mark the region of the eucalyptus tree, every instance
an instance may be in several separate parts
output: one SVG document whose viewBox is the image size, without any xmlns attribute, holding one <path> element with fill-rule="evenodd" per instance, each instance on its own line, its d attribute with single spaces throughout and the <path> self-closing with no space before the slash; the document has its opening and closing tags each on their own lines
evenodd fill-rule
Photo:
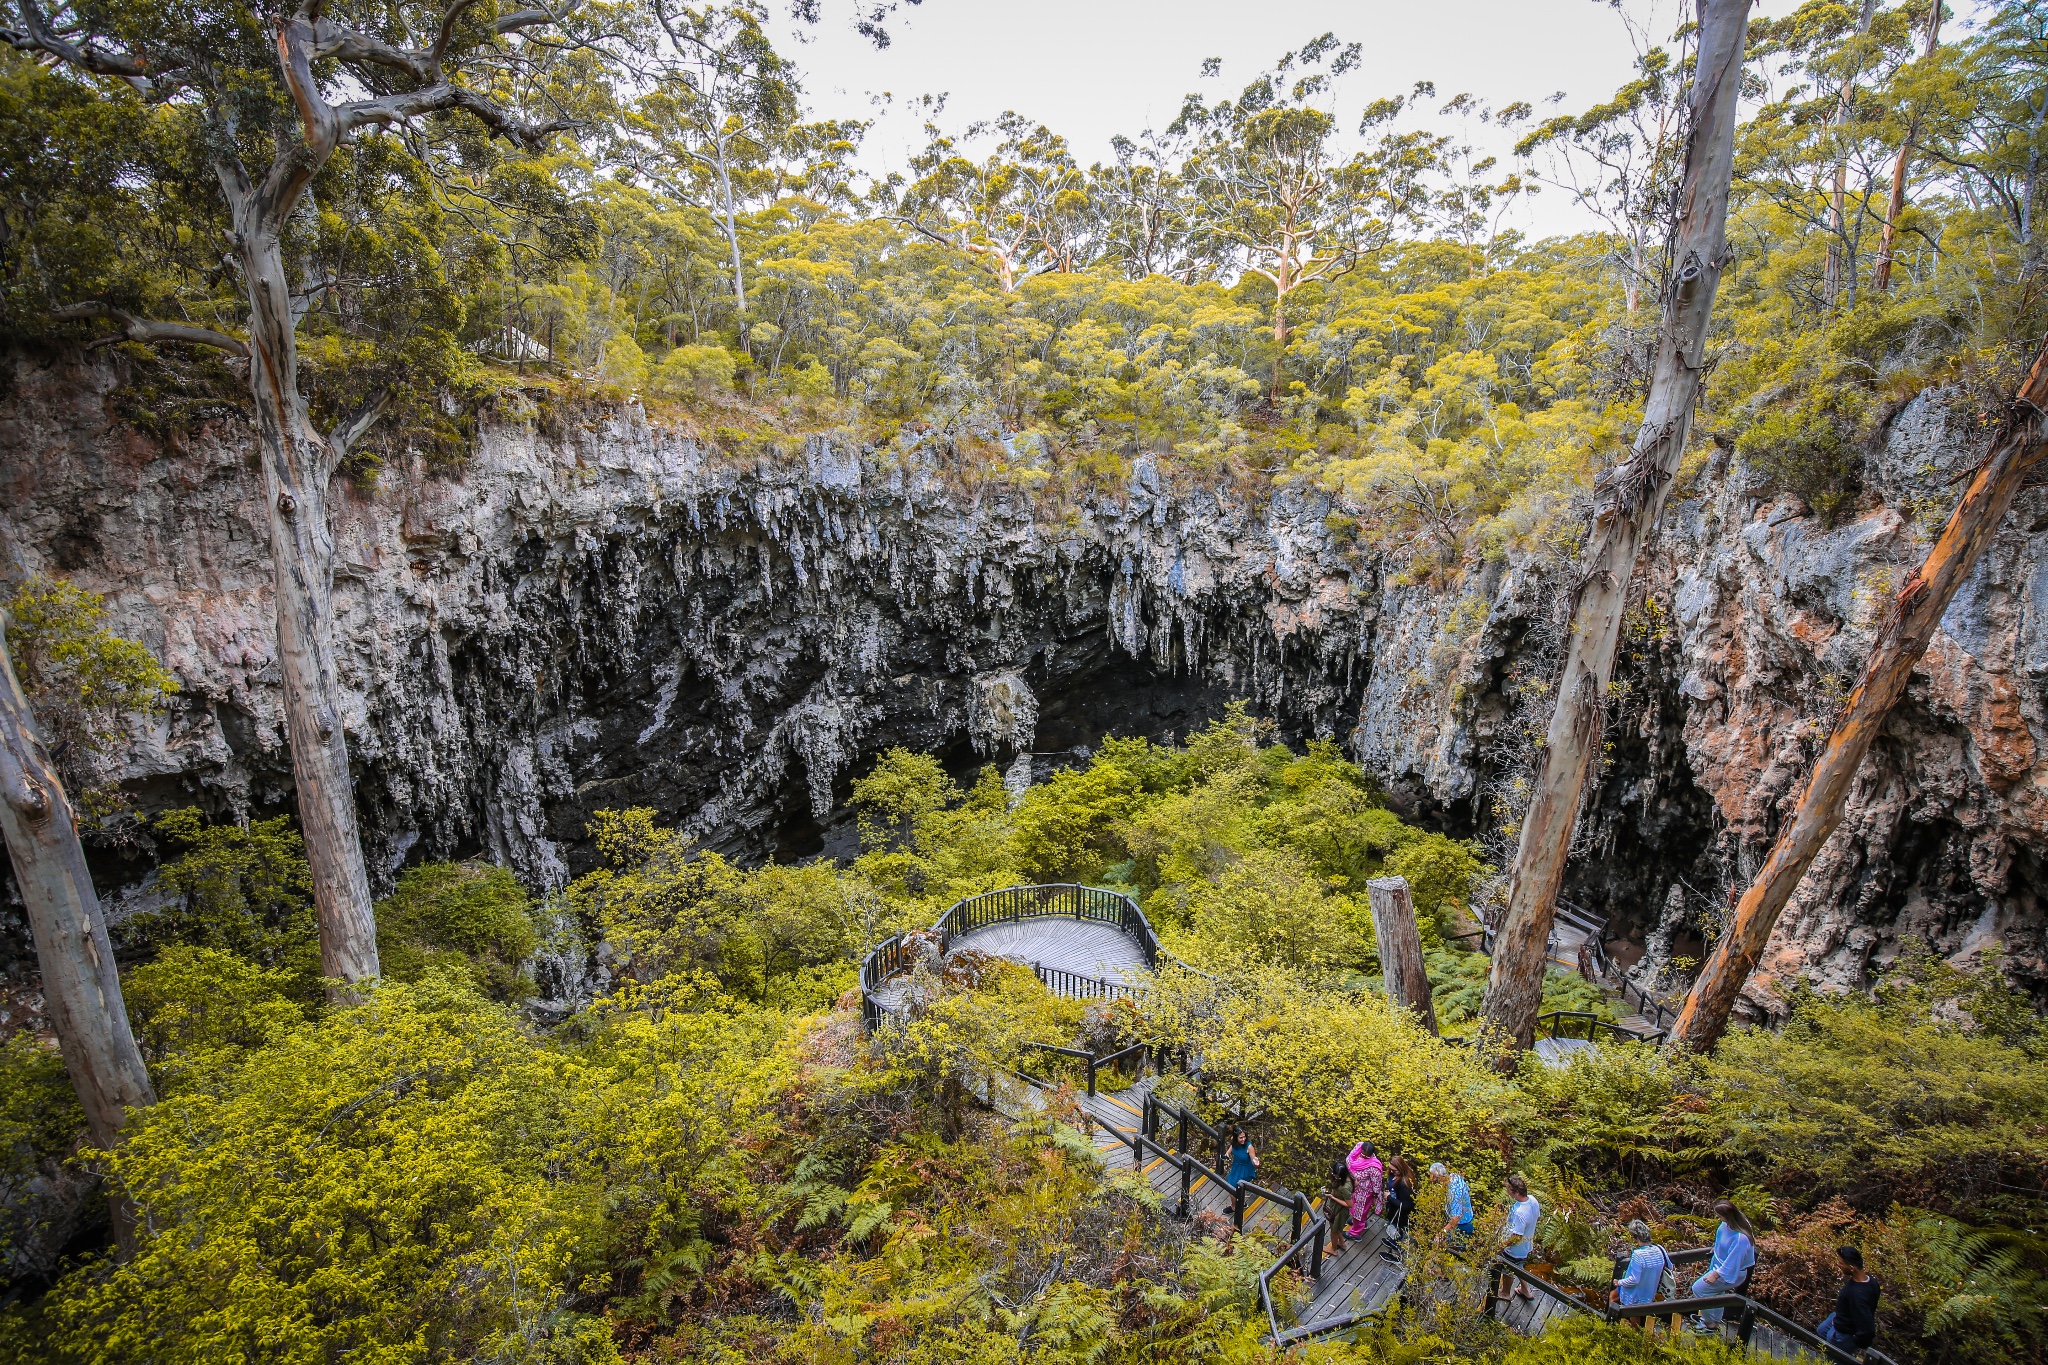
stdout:
<svg viewBox="0 0 2048 1365">
<path fill-rule="evenodd" d="M 1190 188 L 1181 172 L 1185 140 L 1147 130 L 1136 140 L 1120 134 L 1112 138 L 1113 161 L 1093 165 L 1088 173 L 1089 195 L 1099 213 L 1104 254 L 1116 262 L 1128 279 L 1140 279 L 1158 273 L 1191 284 L 1212 274 L 1215 262 L 1200 251 Z"/>
<path fill-rule="evenodd" d="M 1210 106 L 1191 94 L 1169 133 L 1193 135 L 1195 146 L 1186 167 L 1197 237 L 1229 256 L 1236 268 L 1264 279 L 1273 287 L 1271 394 L 1280 393 L 1283 355 L 1290 336 L 1289 306 L 1299 289 L 1337 278 L 1392 241 L 1399 227 L 1416 222 L 1428 203 L 1426 177 L 1437 168 L 1446 139 L 1422 134 L 1384 134 L 1373 148 L 1339 158 L 1337 117 L 1326 108 L 1335 80 L 1358 66 L 1361 48 L 1326 33 L 1280 61 L 1232 99 Z M 1403 108 L 1401 100 L 1381 100 L 1368 107 L 1360 125 L 1361 136 L 1390 121 Z"/>
<path fill-rule="evenodd" d="M 106 922 L 80 843 L 79 818 L 48 748 L 8 645 L 9 614 L 0 610 L 0 827 L 34 942 L 47 1013 L 96 1147 L 112 1148 L 132 1111 L 155 1102 L 151 1082 L 128 1020 Z M 121 706 L 147 707 L 160 692 L 176 686 L 141 647 L 94 629 L 97 599 L 86 614 L 72 613 L 71 630 L 57 632 L 50 651 L 70 667 L 54 667 L 49 682 L 67 688 L 69 696 L 42 689 L 45 711 L 74 712 L 108 699 Z M 133 1222 L 126 1200 L 114 1200 L 115 1234 L 125 1249 L 132 1242 Z M 54 598 L 24 593 L 31 610 Z"/>
<path fill-rule="evenodd" d="M 656 38 L 644 73 L 653 83 L 629 114 L 624 157 L 635 173 L 660 186 L 681 203 L 705 202 L 717 219 L 725 239 L 735 308 L 744 315 L 748 306 L 739 219 L 749 206 L 776 187 L 778 164 L 787 153 L 803 110 L 797 70 L 777 53 L 765 30 L 766 8 L 752 0 L 726 5 L 693 6 L 666 0 L 648 0 Z"/>
<path fill-rule="evenodd" d="M 539 74 L 576 43 L 559 8 L 502 9 L 492 0 L 370 4 L 362 0 L 144 0 L 124 5 L 8 0 L 14 21 L 0 28 L 0 41 L 62 71 L 109 105 L 142 103 L 186 133 L 181 143 L 213 182 L 217 218 L 199 226 L 219 239 L 239 316 L 195 322 L 147 316 L 105 299 L 75 299 L 53 311 L 62 320 L 110 323 L 128 340 L 212 347 L 244 366 L 251 398 L 274 570 L 278 650 L 297 804 L 315 884 L 324 975 L 349 982 L 378 974 L 370 891 L 360 843 L 332 637 L 331 581 L 334 546 L 327 513 L 329 484 L 341 461 L 391 404 L 391 389 L 368 393 L 324 432 L 316 428 L 302 380 L 299 326 L 315 303 L 346 283 L 295 269 L 310 191 L 343 150 L 362 139 L 453 123 L 534 151 L 572 124 Z"/>
<path fill-rule="evenodd" d="M 2040 211 L 2048 169 L 2048 0 L 2005 0 L 1978 16 L 1977 32 L 1958 55 L 1962 67 L 1946 98 L 1932 102 L 1923 145 L 1928 157 L 1954 175 L 1974 200 L 1995 206 L 2014 238 L 2022 272 L 2030 272 L 2040 253 Z"/>
<path fill-rule="evenodd" d="M 1498 935 L 1485 998 L 1483 1031 L 1496 1040 L 1529 1047 L 1540 1003 L 1556 904 L 1588 772 L 1600 746 L 1610 681 L 1639 550 L 1658 521 L 1685 449 L 1705 365 L 1705 337 L 1721 272 L 1730 259 L 1725 232 L 1749 0 L 1699 0 L 1697 49 L 1691 77 L 1676 218 L 1666 248 L 1671 260 L 1665 288 L 1663 315 L 1643 422 L 1628 458 L 1599 481 L 1592 525 L 1580 561 L 1568 631 L 1567 654 L 1507 885 L 1507 913 Z"/>
<path fill-rule="evenodd" d="M 1780 913 L 1840 823 L 1851 783 L 1957 594 L 2001 528 L 2018 492 L 2048 453 L 2042 413 L 2048 410 L 2048 350 L 2042 351 L 2010 403 L 2000 431 L 1931 550 L 1884 614 L 1862 675 L 1848 697 L 1791 815 L 1784 823 L 1765 862 L 1737 904 L 1733 921 L 1717 942 L 1687 996 L 1671 1034 L 1673 1045 L 1703 1051 L 1713 1046 L 1725 1031 L 1735 1000 L 1766 949 Z"/>
<path fill-rule="evenodd" d="M 1635 76 L 1607 100 L 1580 113 L 1554 116 L 1541 122 L 1515 145 L 1516 156 L 1530 159 L 1542 151 L 1548 172 L 1538 178 L 1570 195 L 1575 205 L 1599 220 L 1614 243 L 1613 259 L 1621 279 L 1628 318 L 1633 321 L 1646 290 L 1654 297 L 1661 287 L 1655 273 L 1677 179 L 1686 86 L 1671 52 L 1662 45 L 1638 45 Z"/>
<path fill-rule="evenodd" d="M 1084 251 L 1089 205 L 1086 180 L 1061 136 L 1015 112 L 1006 111 L 993 121 L 972 124 L 957 138 L 927 122 L 928 146 L 910 161 L 915 177 L 901 193 L 896 220 L 934 242 L 974 257 L 988 266 L 1004 295 L 1014 293 L 1022 280 L 1047 270 L 1071 269 Z M 969 150 L 974 143 L 995 139 L 985 152 Z"/>
<path fill-rule="evenodd" d="M 1890 192 L 1883 222 L 1872 282 L 1873 288 L 1881 293 L 1889 290 L 1897 249 L 1897 238 L 1904 211 L 1909 172 L 1915 143 L 1919 138 L 1923 114 L 1919 91 L 1910 89 L 1902 93 L 1911 108 L 1909 120 L 1899 143 L 1893 166 Z M 1940 46 L 1940 29 L 1945 7 L 1941 0 L 1931 0 L 1927 7 L 1925 49 L 1921 66 L 1930 67 Z"/>
<path fill-rule="evenodd" d="M 1905 9 L 1880 9 L 1875 0 L 1859 0 L 1854 4 L 1806 5 L 1782 19 L 1757 21 L 1752 37 L 1752 55 L 1763 67 L 1790 82 L 1767 99 L 1741 134 L 1736 171 L 1745 198 L 1764 200 L 1822 248 L 1818 272 L 1806 271 L 1814 307 L 1826 311 L 1856 304 L 1863 241 L 1879 221 L 1888 152 L 1896 138 L 1887 90 L 1900 66 L 1912 59 L 1912 15 Z"/>
</svg>

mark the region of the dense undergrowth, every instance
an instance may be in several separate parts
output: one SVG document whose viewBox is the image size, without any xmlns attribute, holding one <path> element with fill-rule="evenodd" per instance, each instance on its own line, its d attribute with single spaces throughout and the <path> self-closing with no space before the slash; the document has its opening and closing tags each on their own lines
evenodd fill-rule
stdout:
<svg viewBox="0 0 2048 1365">
<path fill-rule="evenodd" d="M 538 904 L 505 872 L 474 863 L 419 866 L 378 909 L 389 977 L 356 1006 L 327 1006 L 304 950 L 309 920 L 297 840 L 278 822 L 229 829 L 164 818 L 166 909 L 130 933 L 123 985 L 162 1096 L 114 1151 L 74 1156 L 136 1201 L 145 1231 L 133 1259 L 81 1253 L 51 1287 L 7 1307 L 0 1336 L 10 1360 L 1240 1361 L 1264 1358 L 1255 1278 L 1275 1250 L 1258 1238 L 1173 1219 L 1143 1185 L 1105 1171 L 1075 1127 L 1007 1121 L 973 1102 L 975 1079 L 1037 1041 L 1105 1048 L 1137 1040 L 1200 1053 L 1218 1093 L 1254 1110 L 1268 1177 L 1313 1190 L 1331 1156 L 1362 1138 L 1464 1171 L 1480 1198 L 1483 1246 L 1509 1169 L 1528 1176 L 1548 1210 L 1539 1236 L 1560 1277 L 1604 1284 L 1619 1222 L 1642 1215 L 1674 1246 L 1711 1234 L 1710 1200 L 1728 1191 L 1767 1228 L 1759 1292 L 1811 1320 L 1827 1310 L 1833 1245 L 1859 1243 L 1886 1286 L 1884 1347 L 1902 1362 L 2037 1359 L 2043 1342 L 2038 1226 L 2048 1165 L 2048 1077 L 2037 1016 L 1988 969 L 1966 973 L 1909 953 L 1870 998 L 1802 997 L 1784 1031 L 1740 1034 L 1707 1059 L 1624 1046 L 1502 1079 L 1461 1046 L 1432 1039 L 1380 995 L 1360 879 L 1398 871 L 1414 885 L 1449 1017 L 1465 956 L 1442 942 L 1482 869 L 1467 846 L 1405 825 L 1327 745 L 1290 752 L 1236 707 L 1179 747 L 1123 740 L 1012 799 L 990 771 L 964 791 L 924 755 L 889 753 L 856 788 L 865 852 L 851 864 L 740 868 L 692 848 L 639 811 L 607 812 L 592 828 L 606 865 Z M 1214 976 L 1168 966 L 1142 1006 L 1088 1007 L 1047 994 L 1027 970 L 992 961 L 935 977 L 919 1017 L 866 1042 L 848 993 L 864 946 L 974 891 L 1029 880 L 1088 880 L 1138 895 L 1173 953 Z M 1317 1347 L 1322 1360 L 1718 1360 L 1717 1346 L 1654 1347 L 1632 1332 L 1575 1323 L 1537 1342 L 1509 1338 L 1479 1314 L 1473 1261 L 1423 1247 L 1435 1297 L 1358 1344 Z M 54 1054 L 18 1036 L 0 1055 L 0 1145 L 13 1191 L 71 1150 L 81 1126 Z M 521 1012 L 523 960 L 546 935 L 602 943 L 613 986 L 596 1004 L 548 1027 Z"/>
</svg>

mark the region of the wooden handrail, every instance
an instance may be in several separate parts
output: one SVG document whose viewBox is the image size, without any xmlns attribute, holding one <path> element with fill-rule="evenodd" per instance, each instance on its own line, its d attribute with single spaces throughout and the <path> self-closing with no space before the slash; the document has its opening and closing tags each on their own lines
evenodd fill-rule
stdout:
<svg viewBox="0 0 2048 1365">
<path fill-rule="evenodd" d="M 1310 1252 L 1311 1260 L 1310 1279 L 1320 1279 L 1323 1243 L 1329 1229 L 1328 1220 L 1318 1214 L 1303 1230 L 1297 1222 L 1295 1239 L 1259 1277 L 1261 1299 L 1269 1321 L 1270 1339 L 1276 1347 L 1284 1343 L 1271 1294 L 1271 1280 L 1283 1267 L 1296 1259 L 1304 1249 Z"/>
<path fill-rule="evenodd" d="M 1857 1356 L 1822 1340 L 1815 1332 L 1748 1296 L 1736 1293 L 1663 1300 L 1628 1306 L 1608 1304 L 1595 1308 L 1539 1276 L 1501 1257 L 1490 1264 L 1496 1283 L 1489 1287 L 1488 1315 L 1493 1317 L 1500 1295 L 1495 1291 L 1501 1277 L 1513 1276 L 1573 1311 L 1600 1316 L 1611 1322 L 1627 1319 L 1684 1315 L 1712 1310 L 1733 1311 L 1738 1339 L 1747 1346 L 1757 1322 L 1762 1321 L 1801 1346 L 1838 1365 L 1897 1365 L 1891 1358 L 1871 1347 Z M 1671 1264 L 1711 1255 L 1711 1248 L 1697 1248 L 1670 1254 Z"/>
</svg>

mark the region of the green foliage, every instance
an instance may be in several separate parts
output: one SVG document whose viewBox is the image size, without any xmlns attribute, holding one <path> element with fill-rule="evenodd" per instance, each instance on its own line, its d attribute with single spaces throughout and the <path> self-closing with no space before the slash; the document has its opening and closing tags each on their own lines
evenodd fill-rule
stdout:
<svg viewBox="0 0 2048 1365">
<path fill-rule="evenodd" d="M 520 975 L 521 965 L 532 956 L 540 940 L 531 901 L 524 887 L 508 870 L 479 862 L 423 864 L 401 874 L 393 895 L 375 907 L 381 969 L 387 978 L 410 983 L 431 974 L 452 972 L 469 981 L 482 995 L 501 1002 L 514 1002 L 532 992 L 532 983 Z"/>
<path fill-rule="evenodd" d="M 90 817 L 104 816 L 117 804 L 112 793 L 98 786 L 103 764 L 125 737 L 128 717 L 160 714 L 180 685 L 145 645 L 114 634 L 102 624 L 106 615 L 104 598 L 62 579 L 35 576 L 25 582 L 5 605 L 6 647 L 35 714 L 37 726 L 61 777 Z"/>
<path fill-rule="evenodd" d="M 615 952 L 619 969 L 636 982 L 647 984 L 672 974 L 705 973 L 729 991 L 756 997 L 766 984 L 761 939 L 739 913 L 737 894 L 743 875 L 715 853 L 688 854 L 682 841 L 671 837 L 631 871 L 599 870 L 575 881 L 566 893 L 584 921 L 598 925 Z"/>
<path fill-rule="evenodd" d="M 11 1184 L 33 1173 L 40 1162 L 65 1153 L 86 1125 L 57 1048 L 21 1031 L 0 1043 L 0 1132 L 0 1175 Z"/>
<path fill-rule="evenodd" d="M 1319 990 L 1283 969 L 1269 968 L 1247 975 L 1230 991 L 1188 972 L 1164 971 L 1146 1004 L 1147 1024 L 1155 1041 L 1202 1056 L 1205 1076 L 1248 1110 L 1264 1110 L 1277 1125 L 1261 1152 L 1271 1175 L 1310 1189 L 1320 1182 L 1331 1158 L 1367 1137 L 1388 1152 L 1405 1151 L 1422 1166 L 1440 1158 L 1467 1172 L 1476 1188 L 1500 1168 L 1495 1132 L 1508 1113 L 1513 1093 L 1466 1049 L 1445 1047 L 1380 996 Z"/>
<path fill-rule="evenodd" d="M 264 969 L 232 954 L 208 947 L 179 944 L 165 948 L 153 961 L 126 971 L 121 986 L 134 1034 L 162 1089 L 171 1091 L 189 1083 L 202 1083 L 246 1052 L 275 1044 L 307 1019 L 307 1009 L 300 999 L 303 983 L 291 972 Z"/>
<path fill-rule="evenodd" d="M 2048 1140 L 2039 1119 L 2048 1109 L 2048 1067 L 2031 1046 L 2033 1019 L 2002 982 L 1995 964 L 1964 973 L 1909 943 L 1872 998 L 1802 993 L 1784 1030 L 1737 1032 L 1701 1063 L 1701 1103 L 1685 1123 L 1700 1151 L 1747 1164 L 1776 1188 L 1810 1197 L 1840 1192 L 1861 1206 L 1882 1208 L 1894 1201 L 1978 1213 L 2002 1207 L 2004 1191 L 2037 1180 L 2048 1165 Z M 2015 1039 L 1969 1023 L 1971 1007 L 1990 1021 L 2028 1021 L 2029 1032 Z"/>
<path fill-rule="evenodd" d="M 1404 877 L 1408 882 L 1427 946 L 1433 929 L 1438 937 L 1452 931 L 1454 912 L 1469 906 L 1473 882 L 1491 872 L 1469 844 L 1430 831 L 1404 843 L 1389 855 L 1380 869 L 1381 875 Z"/>
<path fill-rule="evenodd" d="M 692 852 L 687 840 L 654 824 L 652 810 L 634 808 L 595 813 L 589 830 L 609 865 L 577 879 L 562 894 L 567 910 L 607 944 L 616 970 L 637 985 L 651 986 L 668 978 L 701 979 L 743 1000 L 779 999 L 793 1008 L 826 1005 L 850 985 L 857 960 L 883 935 L 899 927 L 900 914 L 858 871 L 847 875 L 822 862 L 796 867 L 772 864 L 746 872 L 713 853 Z M 421 871 L 423 887 L 453 878 L 456 886 L 493 887 L 495 915 L 481 924 L 503 924 L 496 969 L 509 972 L 534 949 L 534 928 L 523 890 L 502 870 L 443 865 Z M 452 942 L 470 955 L 473 971 L 486 961 L 482 949 Z M 515 903 L 525 920 L 512 916 Z"/>
<path fill-rule="evenodd" d="M 49 1202 L 35 1198 L 37 1185 L 47 1180 L 85 1135 L 87 1122 L 58 1050 L 27 1032 L 18 1032 L 0 1043 L 0 1265 L 13 1277 L 38 1268 L 24 1264 L 31 1249 L 48 1241 Z"/>
<path fill-rule="evenodd" d="M 153 949 L 185 944 L 231 953 L 250 962 L 287 973 L 293 980 L 295 997 L 311 1002 L 320 992 L 318 932 L 313 910 L 311 881 L 302 839 L 286 815 L 242 825 L 206 825 L 199 809 L 187 808 L 158 815 L 151 830 L 179 855 L 159 867 L 156 886 L 166 899 L 160 907 L 136 916 L 124 927 L 126 934 Z"/>
<path fill-rule="evenodd" d="M 1596 1049 L 1571 1053 L 1562 1067 L 1546 1066 L 1532 1057 L 1524 1061 L 1516 1085 L 1527 1108 L 1515 1121 L 1518 1145 L 1530 1163 L 1568 1169 L 1585 1176 L 1617 1176 L 1635 1185 L 1648 1184 L 1650 1175 L 1667 1172 L 1673 1161 L 1671 1107 L 1692 1085 L 1697 1067 L 1692 1059 L 1647 1044 L 1603 1044 Z"/>
<path fill-rule="evenodd" d="M 1097 881 L 1108 864 L 1120 860 L 1125 851 L 1120 835 L 1121 822 L 1136 808 L 1141 794 L 1139 778 L 1115 763 L 1097 763 L 1085 769 L 1063 770 L 1026 792 L 1014 815 L 1013 857 L 1020 872 L 1029 882 Z"/>
<path fill-rule="evenodd" d="M 1252 849 L 1212 880 L 1199 883 L 1187 894 L 1186 929 L 1172 936 L 1169 945 L 1187 960 L 1220 971 L 1242 970 L 1270 964 L 1310 971 L 1341 966 L 1376 967 L 1360 929 L 1370 930 L 1369 913 L 1346 896 L 1325 896 L 1324 886 L 1304 858 L 1290 850 Z"/>
<path fill-rule="evenodd" d="M 1479 952 L 1447 947 L 1440 949 L 1425 946 L 1425 964 L 1432 983 L 1432 996 L 1440 1028 L 1447 1033 L 1460 1032 L 1480 1018 L 1491 959 Z M 1575 973 L 1552 966 L 1546 969 L 1540 1012 L 1587 1012 L 1609 1020 L 1620 1017 L 1615 1002 Z"/>
<path fill-rule="evenodd" d="M 737 364 L 732 353 L 720 346 L 691 344 L 674 347 L 665 355 L 653 373 L 653 384 L 657 393 L 672 399 L 704 399 L 719 391 L 730 389 L 737 371 Z M 814 367 L 805 374 L 822 372 L 821 367 Z"/>
<path fill-rule="evenodd" d="M 501 1011 L 445 985 L 382 988 L 364 1007 L 342 1011 L 231 1066 L 208 1087 L 170 1096 L 132 1122 L 120 1150 L 102 1158 L 152 1230 L 132 1260 L 73 1273 L 40 1314 L 50 1358 L 81 1361 L 218 1359 L 222 1353 L 291 1361 L 491 1355 L 523 1346 L 523 1324 L 565 1313 L 566 1277 L 599 1218 L 589 1192 L 555 1172 L 577 1164 L 568 1136 L 567 1061 L 536 1052 Z M 585 1338 L 589 1360 L 616 1359 L 607 1337 Z"/>
<path fill-rule="evenodd" d="M 1501 1356 L 1502 1365 L 1731 1365 L 1748 1358 L 1742 1348 L 1710 1338 L 1687 1336 L 1675 1342 L 1646 1336 L 1640 1328 L 1624 1324 L 1607 1324 L 1581 1314 L 1558 1316 L 1541 1336 L 1516 1343 Z"/>
<path fill-rule="evenodd" d="M 1792 493 L 1810 505 L 1828 526 L 1834 524 L 1851 505 L 1859 489 L 1860 460 L 1857 449 L 1865 416 L 1858 408 L 1856 390 L 1816 387 L 1797 405 L 1771 409 L 1744 432 L 1736 447 L 1771 490 Z"/>
</svg>

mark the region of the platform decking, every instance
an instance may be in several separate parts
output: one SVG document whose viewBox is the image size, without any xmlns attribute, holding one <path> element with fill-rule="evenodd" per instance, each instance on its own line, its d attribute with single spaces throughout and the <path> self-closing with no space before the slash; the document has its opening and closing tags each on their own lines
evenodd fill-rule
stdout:
<svg viewBox="0 0 2048 1365">
<path fill-rule="evenodd" d="M 1340 1251 L 1325 1252 L 1320 1279 L 1302 1281 L 1303 1295 L 1293 1303 L 1292 1325 L 1304 1325 L 1347 1315 L 1377 1311 L 1397 1293 L 1407 1274 L 1403 1263 L 1383 1258 L 1385 1223 L 1375 1216 L 1360 1239 L 1352 1242 L 1339 1236 Z M 1149 1077 L 1124 1091 L 1075 1096 L 1094 1128 L 1094 1140 L 1108 1169 L 1132 1169 L 1130 1139 L 1142 1124 L 1144 1097 L 1153 1084 Z M 1283 1248 L 1293 1237 L 1293 1210 L 1258 1197 L 1246 1206 L 1245 1230 L 1267 1235 Z M 1140 1171 L 1168 1211 L 1177 1210 L 1181 1193 L 1180 1174 L 1171 1162 L 1149 1155 Z M 1208 1179 L 1195 1179 L 1190 1190 L 1190 1216 L 1210 1213 L 1228 1223 L 1232 1213 L 1230 1196 Z"/>
<path fill-rule="evenodd" d="M 1049 916 L 983 927 L 954 937 L 948 956 L 964 949 L 1126 985 L 1136 983 L 1147 969 L 1139 947 L 1129 936 L 1112 924 Z"/>
</svg>

